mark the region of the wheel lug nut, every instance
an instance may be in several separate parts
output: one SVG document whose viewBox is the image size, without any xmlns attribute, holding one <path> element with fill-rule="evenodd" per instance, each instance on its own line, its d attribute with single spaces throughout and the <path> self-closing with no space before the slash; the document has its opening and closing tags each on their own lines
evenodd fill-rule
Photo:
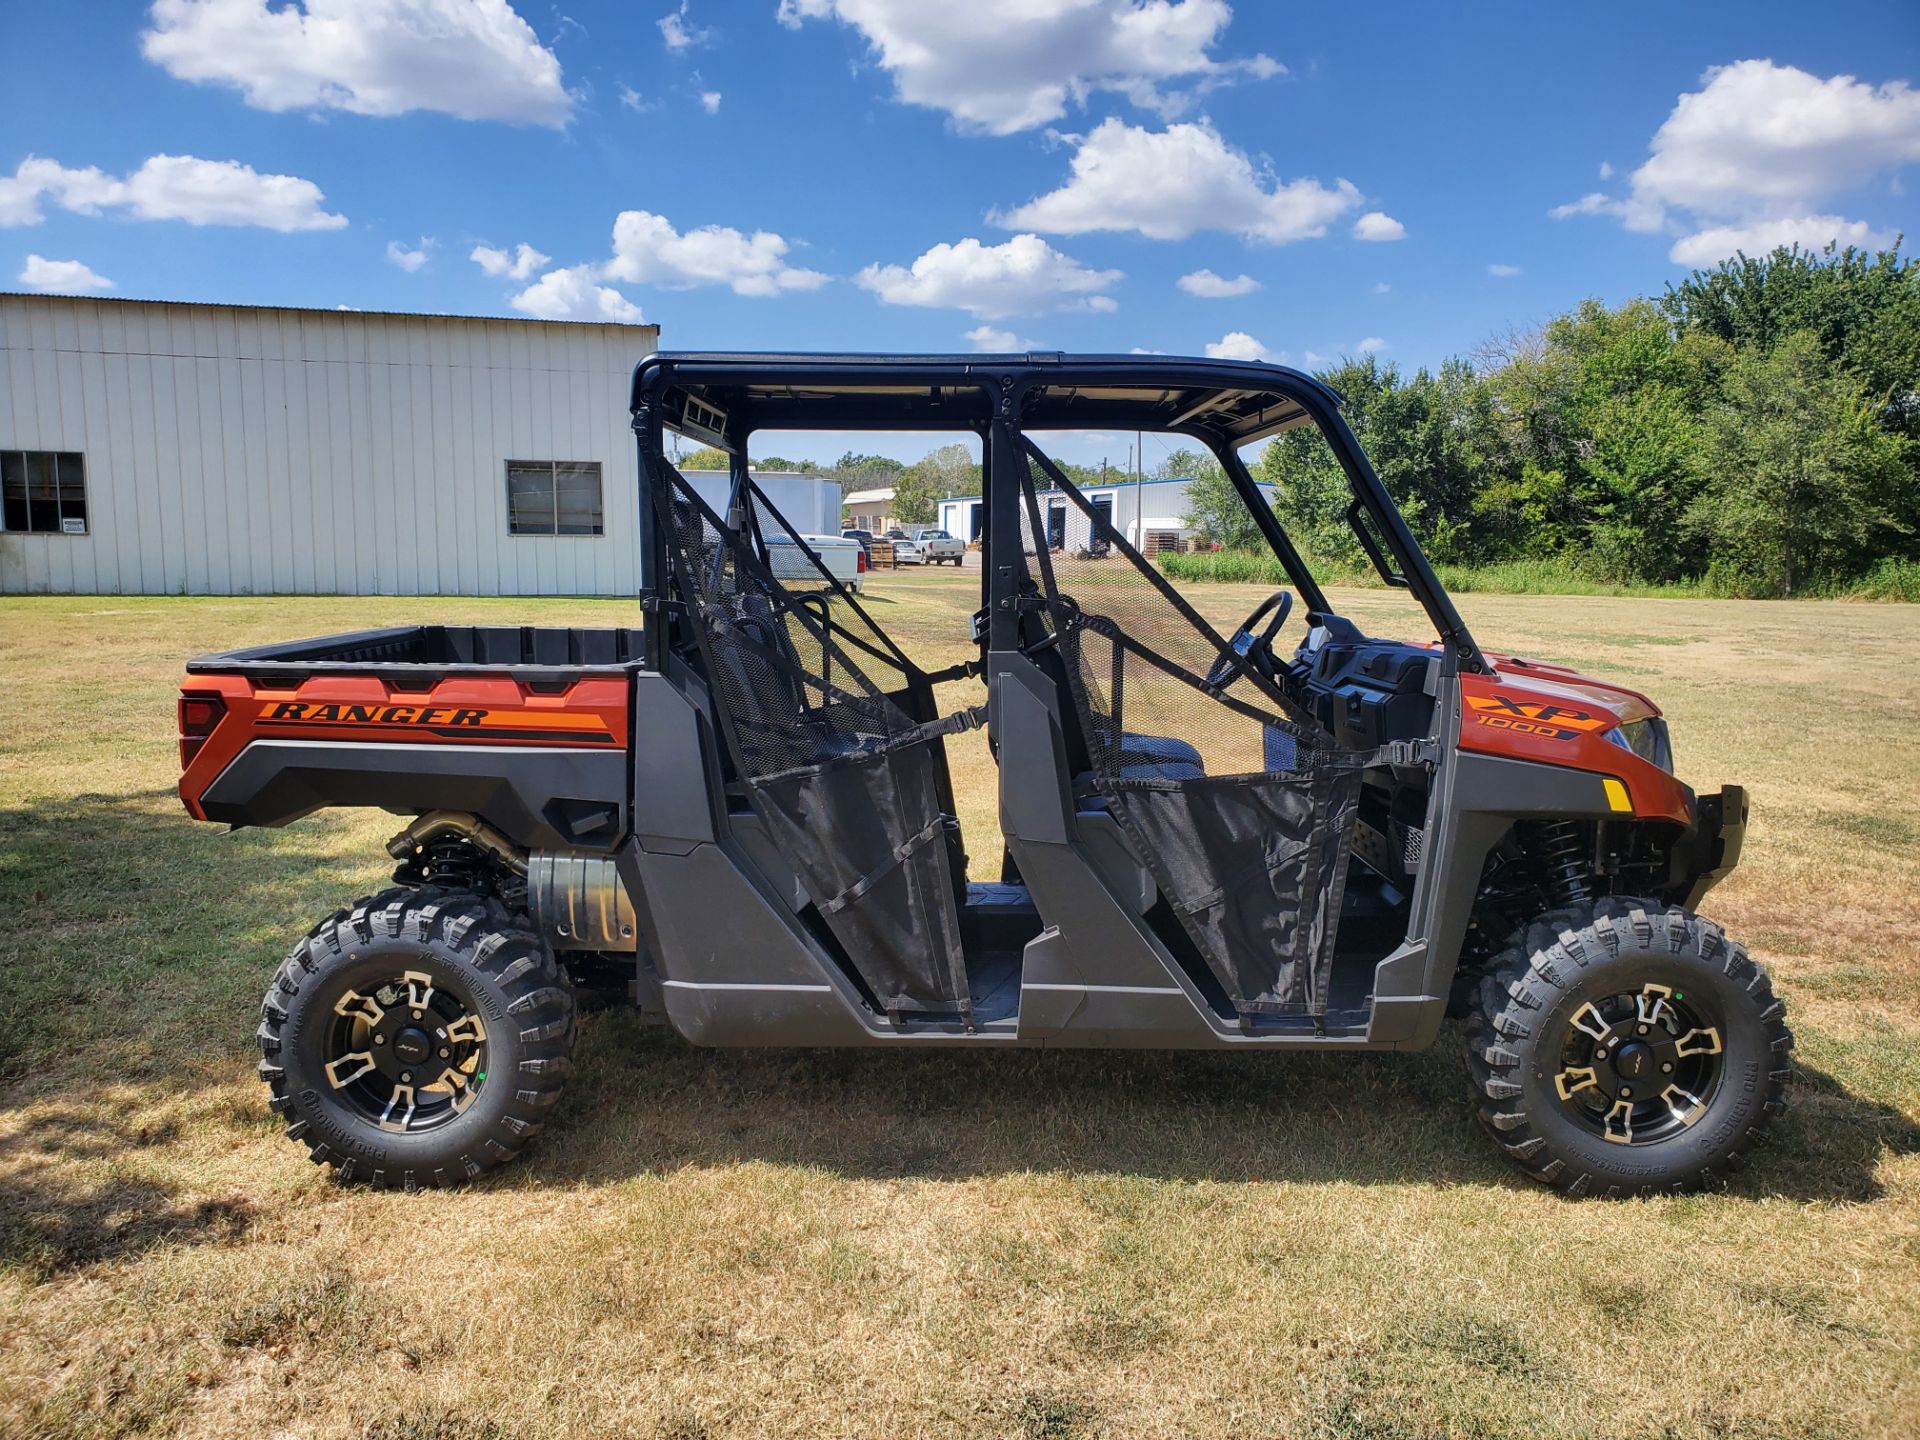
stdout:
<svg viewBox="0 0 1920 1440">
<path fill-rule="evenodd" d="M 449 1049 L 443 1047 L 438 1052 L 440 1058 L 448 1058 L 450 1054 Z"/>
<path fill-rule="evenodd" d="M 414 1009 L 412 1012 L 412 1018 L 416 1020 L 423 1018 L 423 1011 L 419 1009 Z M 1644 1034 L 1644 1026 L 1643 1029 Z"/>
<path fill-rule="evenodd" d="M 1671 1063 L 1666 1063 L 1661 1066 L 1663 1073 L 1671 1073 L 1675 1067 Z"/>
<path fill-rule="evenodd" d="M 1607 1057 L 1607 1051 L 1603 1048 L 1595 1051 L 1595 1058 L 1603 1060 Z"/>
<path fill-rule="evenodd" d="M 1620 1091 L 1621 1097 L 1630 1097 L 1632 1093 L 1631 1087 L 1627 1086 L 1622 1086 Z"/>
<path fill-rule="evenodd" d="M 383 1046 L 386 1042 L 386 1037 L 383 1035 L 375 1035 L 375 1043 Z"/>
<path fill-rule="evenodd" d="M 1649 1033 L 1649 1026 L 1645 1025 L 1639 1025 L 1637 1034 L 1638 1033 L 1643 1035 Z M 418 1012 L 416 1012 L 416 1017 L 417 1019 Z"/>
<path fill-rule="evenodd" d="M 411 1072 L 402 1072 L 400 1078 L 403 1083 L 411 1083 L 413 1077 Z"/>
</svg>

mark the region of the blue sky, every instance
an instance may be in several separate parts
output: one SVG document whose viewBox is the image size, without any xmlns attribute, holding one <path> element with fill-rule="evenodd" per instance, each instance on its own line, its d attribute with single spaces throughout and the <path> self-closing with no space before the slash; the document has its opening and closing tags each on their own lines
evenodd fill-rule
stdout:
<svg viewBox="0 0 1920 1440">
<path fill-rule="evenodd" d="M 0 102 L 0 285 L 131 297 L 659 322 L 667 348 L 968 349 L 999 346 L 1267 355 L 1307 366 L 1366 347 L 1411 368 L 1548 317 L 1584 298 L 1653 293 L 1696 263 L 1784 238 L 1882 241 L 1914 227 L 1920 120 L 1920 9 L 1909 0 L 1831 8 L 1798 4 L 1285 6 L 1216 0 L 689 0 L 688 4 L 512 0 L 161 0 L 5 7 L 0 47 L 12 60 Z"/>
</svg>

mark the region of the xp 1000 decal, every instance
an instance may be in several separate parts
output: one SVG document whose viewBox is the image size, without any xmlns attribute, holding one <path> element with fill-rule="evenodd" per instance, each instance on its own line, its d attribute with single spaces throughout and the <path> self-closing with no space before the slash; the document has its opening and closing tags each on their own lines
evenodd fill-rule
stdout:
<svg viewBox="0 0 1920 1440">
<path fill-rule="evenodd" d="M 1473 724 L 1558 740 L 1572 740 L 1583 734 L 1603 729 L 1616 722 L 1618 717 L 1566 705 L 1519 698 L 1497 692 L 1466 696 L 1466 703 Z"/>
</svg>

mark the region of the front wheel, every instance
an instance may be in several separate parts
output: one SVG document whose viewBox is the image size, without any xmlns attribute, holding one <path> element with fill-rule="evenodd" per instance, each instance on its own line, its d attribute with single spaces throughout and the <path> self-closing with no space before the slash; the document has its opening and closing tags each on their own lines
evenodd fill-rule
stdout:
<svg viewBox="0 0 1920 1440">
<path fill-rule="evenodd" d="M 541 1127 L 570 1070 L 574 1027 L 573 1001 L 546 946 L 493 899 L 459 891 L 401 888 L 363 900 L 318 924 L 281 965 L 262 1002 L 260 1074 L 271 1090 L 270 1108 L 288 1121 L 286 1135 L 345 1180 L 401 1189 L 457 1184 L 512 1159 Z"/>
<path fill-rule="evenodd" d="M 1651 900 L 1610 899 L 1536 919 L 1496 962 L 1483 986 L 1482 1010 L 1470 1040 L 1468 1060 L 1480 1120 L 1511 1158 L 1534 1179 L 1574 1194 L 1641 1194 L 1702 1188 L 1737 1168 L 1783 1106 L 1793 1042 L 1766 972 L 1713 922 Z"/>
</svg>

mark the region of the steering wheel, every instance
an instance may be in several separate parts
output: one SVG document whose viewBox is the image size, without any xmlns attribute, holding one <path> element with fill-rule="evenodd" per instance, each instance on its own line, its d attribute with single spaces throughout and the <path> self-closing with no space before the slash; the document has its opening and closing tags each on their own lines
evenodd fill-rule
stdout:
<svg viewBox="0 0 1920 1440">
<path fill-rule="evenodd" d="M 1272 652 L 1272 643 L 1288 617 L 1294 600 L 1289 591 L 1280 588 L 1257 606 L 1235 632 L 1229 642 L 1230 650 L 1250 667 L 1269 680 L 1275 675 L 1277 663 Z M 1239 678 L 1244 671 L 1224 652 L 1216 658 L 1206 677 L 1206 684 L 1212 688 L 1223 688 Z M 1256 634 L 1256 628 L 1271 610 L 1272 616 Z"/>
</svg>

